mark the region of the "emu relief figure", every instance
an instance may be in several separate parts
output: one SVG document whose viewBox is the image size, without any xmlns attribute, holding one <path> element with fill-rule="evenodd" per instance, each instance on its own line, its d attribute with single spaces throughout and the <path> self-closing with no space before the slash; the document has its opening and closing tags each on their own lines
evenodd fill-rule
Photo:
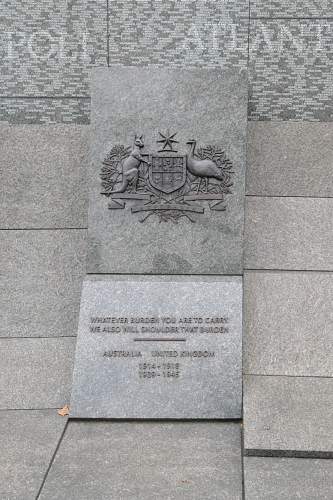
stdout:
<svg viewBox="0 0 333 500">
<path fill-rule="evenodd" d="M 122 166 L 122 182 L 121 186 L 117 189 L 111 192 L 110 194 L 123 193 L 125 192 L 130 184 L 133 186 L 134 192 L 136 192 L 139 175 L 139 168 L 141 163 L 146 163 L 149 167 L 150 163 L 146 160 L 145 160 L 141 154 L 140 150 L 144 149 L 143 134 L 139 138 L 136 134 L 135 137 L 133 147 L 129 157 L 124 160 Z"/>
<path fill-rule="evenodd" d="M 197 193 L 199 193 L 201 186 L 203 180 L 205 180 L 205 191 L 208 192 L 209 178 L 214 178 L 220 180 L 224 179 L 220 169 L 215 162 L 209 159 L 198 160 L 195 155 L 196 140 L 191 140 L 186 143 L 190 146 L 189 153 L 187 157 L 187 168 L 190 173 L 195 176 L 200 178 L 199 185 L 198 183 Z"/>
</svg>

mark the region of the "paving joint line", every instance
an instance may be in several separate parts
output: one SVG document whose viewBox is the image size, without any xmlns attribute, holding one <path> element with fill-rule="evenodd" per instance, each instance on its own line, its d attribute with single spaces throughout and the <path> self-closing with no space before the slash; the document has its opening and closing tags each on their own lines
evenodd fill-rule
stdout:
<svg viewBox="0 0 333 500">
<path fill-rule="evenodd" d="M 320 379 L 332 379 L 333 381 L 333 375 L 329 376 L 330 375 L 298 375 L 278 374 L 268 374 L 248 373 L 243 373 L 243 377 L 247 376 L 260 377 L 268 377 L 275 378 L 273 377 L 282 378 L 310 378 L 315 379 L 313 378 Z"/>
<path fill-rule="evenodd" d="M 306 459 L 327 459 L 329 460 L 333 458 L 333 452 L 328 451 L 298 450 L 275 450 L 254 448 L 254 449 L 249 448 L 245 450 L 245 457 L 270 458 L 283 458 Z"/>
<path fill-rule="evenodd" d="M 318 196 L 298 195 L 270 195 L 246 194 L 245 197 L 248 198 L 274 198 L 278 199 L 283 198 L 298 198 L 310 200 L 313 199 L 333 199 L 333 196 Z"/>
<path fill-rule="evenodd" d="M 44 407 L 42 408 L 0 408 L 0 412 L 17 411 L 41 411 L 54 410 L 58 410 L 61 408 L 59 407 Z"/>
<path fill-rule="evenodd" d="M 333 268 L 332 270 L 318 269 L 295 269 L 263 268 L 244 268 L 244 273 L 249 272 L 255 272 L 268 273 L 279 272 L 283 273 L 286 272 L 291 273 L 296 272 L 301 273 L 327 273 L 329 274 L 333 272 Z"/>
<path fill-rule="evenodd" d="M 280 16 L 273 17 L 269 16 L 252 16 L 251 14 L 250 19 L 251 21 L 258 20 L 281 21 L 293 21 L 291 20 L 298 21 L 306 20 L 309 21 L 333 21 L 333 17 L 331 16 L 326 16 L 322 17 L 318 16 L 311 17 L 307 17 L 285 16 L 286 17 Z"/>
<path fill-rule="evenodd" d="M 109 0 L 106 0 L 107 16 L 107 31 L 106 35 L 107 51 L 107 67 L 110 67 L 110 31 L 109 8 Z"/>
<path fill-rule="evenodd" d="M 78 99 L 83 99 L 90 100 L 91 96 L 90 95 L 82 96 L 70 96 L 66 95 L 62 96 L 52 96 L 42 95 L 38 96 L 24 95 L 11 95 L 13 96 L 0 95 L 0 99 L 31 99 L 29 100 L 44 99 L 54 100 L 71 99 L 75 100 Z"/>
<path fill-rule="evenodd" d="M 41 485 L 36 496 L 36 500 L 39 500 L 43 489 L 47 479 L 49 473 L 51 469 L 58 451 L 59 449 L 65 434 L 68 426 L 69 419 L 67 419 L 63 430 L 51 459 L 48 467 L 43 478 Z"/>
<path fill-rule="evenodd" d="M 2 340 L 19 339 L 27 339 L 31 340 L 36 339 L 49 339 L 51 340 L 69 338 L 77 338 L 77 335 L 72 334 L 74 335 L 54 336 L 0 336 L 0 343 Z"/>
<path fill-rule="evenodd" d="M 36 228 L 32 227 L 22 228 L 1 228 L 0 226 L 0 231 L 50 231 L 75 230 L 86 230 L 89 228 L 87 227 L 40 227 Z"/>
</svg>

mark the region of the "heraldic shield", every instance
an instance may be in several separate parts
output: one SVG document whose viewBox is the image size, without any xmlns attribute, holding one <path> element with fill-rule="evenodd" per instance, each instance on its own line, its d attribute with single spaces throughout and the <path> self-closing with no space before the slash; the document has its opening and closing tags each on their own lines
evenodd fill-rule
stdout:
<svg viewBox="0 0 333 500">
<path fill-rule="evenodd" d="M 171 193 L 183 187 L 186 181 L 187 172 L 186 167 L 187 155 L 179 156 L 164 156 L 150 155 L 149 160 L 149 181 L 152 187 L 166 194 Z"/>
</svg>

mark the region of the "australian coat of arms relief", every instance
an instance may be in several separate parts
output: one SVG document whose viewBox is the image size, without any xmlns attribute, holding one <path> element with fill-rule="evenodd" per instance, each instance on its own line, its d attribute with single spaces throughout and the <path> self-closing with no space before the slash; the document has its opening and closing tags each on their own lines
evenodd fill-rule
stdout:
<svg viewBox="0 0 333 500">
<path fill-rule="evenodd" d="M 100 176 L 102 183 L 102 194 L 109 199 L 108 209 L 128 209 L 139 217 L 140 222 L 145 222 L 150 216 L 157 216 L 161 222 L 171 221 L 177 223 L 182 218 L 186 218 L 191 222 L 195 222 L 205 210 L 220 211 L 226 211 L 226 195 L 231 194 L 233 167 L 232 163 L 221 146 L 211 145 L 197 145 L 197 140 L 189 140 L 186 144 L 188 149 L 187 153 L 178 152 L 176 133 L 171 134 L 168 130 L 164 135 L 159 131 L 160 138 L 156 141 L 160 146 L 157 152 L 145 152 L 144 137 L 136 135 L 132 146 L 114 145 L 104 160 Z"/>
</svg>

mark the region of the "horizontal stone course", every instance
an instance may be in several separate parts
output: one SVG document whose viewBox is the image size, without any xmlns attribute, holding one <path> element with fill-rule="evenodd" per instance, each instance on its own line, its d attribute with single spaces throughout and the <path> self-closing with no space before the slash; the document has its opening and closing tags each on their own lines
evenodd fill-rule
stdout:
<svg viewBox="0 0 333 500">
<path fill-rule="evenodd" d="M 290 1 L 286 0 L 251 0 L 251 18 L 259 17 L 276 18 L 274 17 L 283 18 L 287 17 L 300 18 L 311 17 L 316 18 L 320 17 L 325 18 L 333 16 L 333 8 L 331 0 L 294 0 Z"/>
<path fill-rule="evenodd" d="M 0 232 L 1 246 L 0 264 L 1 272 L 0 305 L 2 312 L 2 320 L 0 326 L 0 337 L 48 337 L 71 336 L 76 335 L 77 329 L 82 279 L 85 272 L 86 244 L 86 230 L 34 230 L 30 231 L 12 230 L 4 230 Z"/>
<path fill-rule="evenodd" d="M 85 227 L 87 207 L 86 202 L 86 164 L 89 158 L 88 143 L 89 127 L 72 125 L 29 126 L 25 125 L 11 126 L 2 123 L 0 127 L 0 151 L 5 183 L 0 216 L 0 224 L 1 228 L 28 227 Z M 333 127 L 329 123 L 273 122 L 251 122 L 248 128 L 248 149 L 247 194 L 263 196 L 308 196 L 329 197 L 333 196 L 333 185 L 330 174 L 333 138 Z"/>
<path fill-rule="evenodd" d="M 246 272 L 244 281 L 245 313 L 243 371 L 249 374 L 307 376 L 333 376 L 333 313 L 332 309 L 333 295 L 333 273 L 301 272 Z"/>
<path fill-rule="evenodd" d="M 241 456 L 240 425 L 235 423 L 183 423 L 129 422 L 87 422 L 70 422 L 41 494 L 40 500 L 62 500 L 67 497 L 73 500 L 90 500 L 94 498 L 101 500 L 118 499 L 135 500 L 139 499 L 152 500 L 159 498 L 177 500 L 200 500 L 204 499 L 242 500 Z"/>
<path fill-rule="evenodd" d="M 0 409 L 29 409 L 60 408 L 69 402 L 73 366 L 75 343 L 75 338 L 41 339 L 0 339 L 0 362 L 1 366 L 0 389 Z"/>
<path fill-rule="evenodd" d="M 308 459 L 245 457 L 244 462 L 245 488 L 245 500 L 289 500 L 298 498 L 304 500 L 331 500 L 333 487 L 333 460 Z"/>
<path fill-rule="evenodd" d="M 0 202 L 0 228 L 39 228 L 86 227 L 88 206 L 87 194 L 86 171 L 89 154 L 89 127 L 84 127 L 69 125 L 41 126 L 35 125 L 12 126 L 0 124 L 0 168 L 3 172 L 2 181 L 3 195 Z"/>
<path fill-rule="evenodd" d="M 333 442 L 332 429 L 333 407 L 333 378 L 255 376 L 247 374 L 244 378 L 244 443 L 245 453 L 249 455 L 277 455 L 323 457 L 333 458 Z"/>
<path fill-rule="evenodd" d="M 108 48 L 106 3 L 92 0 L 81 0 L 71 7 L 61 0 L 56 10 L 43 4 L 43 8 L 28 0 L 5 3 L 5 10 L 10 13 L 2 24 L 1 40 L 2 94 L 0 105 L 0 120 L 13 123 L 89 123 L 89 75 L 91 67 L 113 64 L 145 65 L 150 64 L 232 68 L 246 69 L 248 54 L 248 2 L 244 0 L 236 2 L 213 1 L 197 2 L 154 2 L 154 6 L 146 0 L 140 2 L 119 0 L 109 2 L 109 44 Z M 252 5 L 250 75 L 251 86 L 249 116 L 251 120 L 283 120 L 332 121 L 332 105 L 330 44 L 332 36 L 332 7 L 329 1 L 295 2 L 258 0 Z M 35 99 L 46 96 L 51 99 Z M 19 97 L 30 96 L 27 100 Z M 50 18 L 48 11 L 54 12 Z"/>
<path fill-rule="evenodd" d="M 287 198 L 274 198 L 248 197 L 246 205 L 245 240 L 245 269 L 307 270 L 323 270 L 328 271 L 333 270 L 333 199 Z"/>
<path fill-rule="evenodd" d="M 58 124 L 79 124 L 86 125 L 90 123 L 90 98 L 52 98 L 6 98 L 0 97 L 0 121 L 14 125 L 23 124 L 37 124 L 41 125 Z"/>
<path fill-rule="evenodd" d="M 246 191 L 248 195 L 273 196 L 288 196 L 333 197 L 332 159 L 333 153 L 333 124 L 329 123 L 305 122 L 269 122 L 250 122 L 248 126 L 248 149 L 247 182 Z"/>
<path fill-rule="evenodd" d="M 25 411 L 19 410 L 0 411 L 0 427 L 1 443 L 0 474 L 1 478 L 0 487 L 0 495 L 1 499 L 20 500 L 35 500 L 52 457 L 65 426 L 67 419 L 59 416 L 56 410 L 29 410 Z"/>
</svg>

